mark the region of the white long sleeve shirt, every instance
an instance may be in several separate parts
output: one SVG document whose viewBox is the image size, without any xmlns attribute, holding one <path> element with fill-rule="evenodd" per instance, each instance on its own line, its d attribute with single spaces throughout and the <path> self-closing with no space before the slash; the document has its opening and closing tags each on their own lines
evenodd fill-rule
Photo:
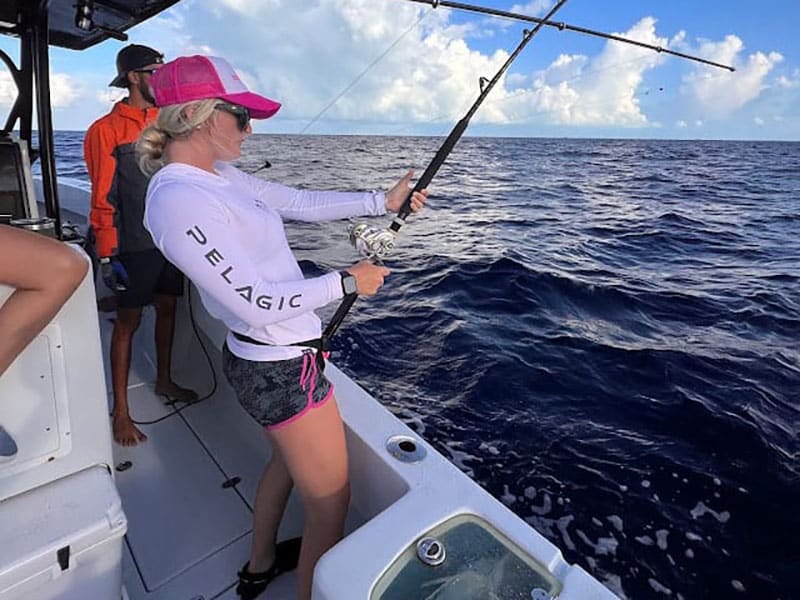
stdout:
<svg viewBox="0 0 800 600">
<path fill-rule="evenodd" d="M 229 329 L 271 345 L 261 346 L 239 341 L 229 332 L 227 342 L 232 353 L 248 360 L 273 361 L 300 356 L 302 348 L 287 345 L 321 336 L 321 321 L 313 310 L 343 297 L 340 273 L 332 272 L 316 278 L 305 278 L 287 242 L 282 218 L 304 221 L 324 221 L 363 215 L 385 215 L 385 194 L 376 192 L 356 193 L 304 191 L 261 180 L 222 162 L 215 165 L 216 174 L 185 164 L 172 163 L 159 170 L 150 181 L 147 194 L 144 224 L 160 251 L 196 285 L 204 305 L 211 315 L 223 321 Z"/>
</svg>

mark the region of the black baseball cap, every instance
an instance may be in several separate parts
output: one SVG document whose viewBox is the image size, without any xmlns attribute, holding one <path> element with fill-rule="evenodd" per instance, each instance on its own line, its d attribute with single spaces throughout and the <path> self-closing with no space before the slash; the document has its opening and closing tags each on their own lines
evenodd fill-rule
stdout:
<svg viewBox="0 0 800 600">
<path fill-rule="evenodd" d="M 134 71 L 153 64 L 164 64 L 164 55 L 156 50 L 147 46 L 135 44 L 130 44 L 119 51 L 116 58 L 117 75 L 108 86 L 124 88 L 128 87 L 127 75 L 130 71 Z"/>
</svg>

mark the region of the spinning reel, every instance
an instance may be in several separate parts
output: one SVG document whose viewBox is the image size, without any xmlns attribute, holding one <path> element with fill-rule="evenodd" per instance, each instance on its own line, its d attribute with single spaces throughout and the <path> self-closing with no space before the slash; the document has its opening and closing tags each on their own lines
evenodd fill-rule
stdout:
<svg viewBox="0 0 800 600">
<path fill-rule="evenodd" d="M 362 257 L 369 259 L 378 264 L 394 249 L 396 234 L 391 229 L 387 229 L 371 227 L 365 222 L 353 224 L 349 230 L 349 235 L 350 241 L 353 246 Z"/>
</svg>

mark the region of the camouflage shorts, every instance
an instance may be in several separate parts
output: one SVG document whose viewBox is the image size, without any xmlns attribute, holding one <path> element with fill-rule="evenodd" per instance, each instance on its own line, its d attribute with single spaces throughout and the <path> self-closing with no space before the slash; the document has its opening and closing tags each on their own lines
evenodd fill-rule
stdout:
<svg viewBox="0 0 800 600">
<path fill-rule="evenodd" d="M 303 356 L 288 360 L 265 362 L 252 361 L 235 356 L 225 343 L 223 350 L 223 372 L 234 390 L 241 405 L 257 422 L 269 429 L 287 424 L 311 409 L 322 404 L 332 396 L 333 386 L 323 373 L 316 368 L 313 352 L 309 350 L 304 352 Z"/>
</svg>

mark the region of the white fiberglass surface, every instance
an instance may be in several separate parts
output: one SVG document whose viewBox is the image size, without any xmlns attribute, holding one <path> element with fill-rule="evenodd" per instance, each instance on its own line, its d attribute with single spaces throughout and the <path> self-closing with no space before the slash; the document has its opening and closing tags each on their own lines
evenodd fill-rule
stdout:
<svg viewBox="0 0 800 600">
<path fill-rule="evenodd" d="M 144 428 L 149 439 L 135 448 L 115 450 L 115 462 L 130 461 L 131 467 L 117 474 L 116 479 L 123 501 L 123 506 L 129 522 L 128 543 L 146 588 L 153 590 L 247 534 L 251 528 L 251 512 L 234 488 L 222 488 L 226 479 L 199 442 L 180 419 L 172 418 Z"/>
<path fill-rule="evenodd" d="M 114 463 L 118 466 L 130 461 L 130 468 L 116 472 L 116 480 L 128 520 L 128 528 L 122 573 L 130 599 L 235 598 L 236 572 L 248 558 L 252 523 L 252 505 L 259 479 L 270 454 L 270 448 L 263 431 L 238 405 L 219 368 L 219 354 L 204 337 L 217 378 L 216 392 L 209 398 L 186 408 L 178 415 L 167 416 L 171 411 L 153 391 L 153 374 L 132 373 L 128 396 L 132 416 L 142 421 L 166 418 L 158 423 L 139 425 L 149 439 L 134 448 L 123 448 L 114 444 Z M 186 317 L 179 312 L 177 321 L 176 346 L 182 349 L 173 358 L 173 373 L 182 385 L 191 385 L 203 397 L 212 390 L 211 368 L 193 332 L 186 325 Z M 279 531 L 279 540 L 302 535 L 303 511 L 297 495 L 293 493 Z M 275 600 L 295 599 L 295 573 L 282 575 L 269 586 L 268 597 Z M 147 365 L 150 358 L 141 358 L 148 345 L 134 345 L 133 371 L 140 365 Z M 346 532 L 354 530 L 365 521 L 352 506 L 346 524 Z M 113 322 L 101 315 L 101 329 L 111 328 Z M 222 487 L 224 481 L 237 478 L 236 487 Z M 105 331 L 103 337 L 109 339 L 110 333 Z"/>
<path fill-rule="evenodd" d="M 139 422 L 167 417 L 157 423 L 140 425 L 148 440 L 130 449 L 114 444 L 114 462 L 117 467 L 130 463 L 127 469 L 116 471 L 116 479 L 129 525 L 126 539 L 125 586 L 132 598 L 146 597 L 173 598 L 191 588 L 209 598 L 234 584 L 236 571 L 247 558 L 252 518 L 248 497 L 239 494 L 234 487 L 221 487 L 227 478 L 201 436 L 196 435 L 182 415 L 168 416 L 171 411 L 153 391 L 154 371 L 148 370 L 147 343 L 138 346 L 134 343 L 130 385 L 128 395 L 131 413 Z M 248 471 L 256 472 L 263 466 L 264 452 L 261 456 L 253 453 Z M 103 337 L 108 339 L 112 321 L 100 314 Z M 152 331 L 153 323 L 143 320 L 142 325 Z M 203 588 L 196 590 L 197 582 L 202 582 Z"/>
</svg>

